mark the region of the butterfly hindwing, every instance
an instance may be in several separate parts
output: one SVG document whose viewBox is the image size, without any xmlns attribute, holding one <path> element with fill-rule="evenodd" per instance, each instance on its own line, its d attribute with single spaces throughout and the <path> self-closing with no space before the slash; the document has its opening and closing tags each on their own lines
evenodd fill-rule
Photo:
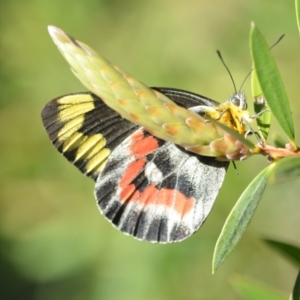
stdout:
<svg viewBox="0 0 300 300">
<path fill-rule="evenodd" d="M 212 158 L 192 154 L 173 144 L 159 139 L 149 134 L 144 129 L 139 129 L 116 148 L 110 156 L 104 168 L 100 173 L 96 183 L 95 194 L 101 212 L 119 229 L 123 232 L 134 236 L 139 239 L 154 242 L 167 243 L 180 241 L 190 236 L 200 227 L 209 213 L 224 179 L 229 162 L 219 162 Z"/>
</svg>

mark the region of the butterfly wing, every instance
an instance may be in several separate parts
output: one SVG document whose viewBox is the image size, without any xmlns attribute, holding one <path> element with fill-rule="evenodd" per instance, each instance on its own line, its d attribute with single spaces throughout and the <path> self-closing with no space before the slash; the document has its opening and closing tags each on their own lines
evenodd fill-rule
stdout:
<svg viewBox="0 0 300 300">
<path fill-rule="evenodd" d="M 42 119 L 47 132 L 52 142 L 57 149 L 84 174 L 96 180 L 95 194 L 101 211 L 114 225 L 122 231 L 143 240 L 165 243 L 179 241 L 188 237 L 200 227 L 209 213 L 224 179 L 229 162 L 217 161 L 213 158 L 200 156 L 186 151 L 182 148 L 157 138 L 146 132 L 140 127 L 122 118 L 118 113 L 106 106 L 100 98 L 91 93 L 75 93 L 56 98 L 46 105 L 42 112 Z M 198 95 L 180 90 L 165 88 L 155 88 L 181 106 L 189 108 L 199 105 L 215 105 L 214 101 Z"/>
<path fill-rule="evenodd" d="M 127 234 L 132 235 L 139 239 L 152 242 L 167 243 L 180 241 L 188 237 L 197 231 L 206 218 L 210 211 L 224 179 L 229 162 L 219 162 L 212 158 L 192 154 L 173 144 L 159 139 L 151 135 L 141 128 L 126 139 L 113 151 L 104 168 L 100 173 L 96 183 L 95 194 L 100 210 L 118 229 Z"/>
<path fill-rule="evenodd" d="M 183 90 L 179 89 L 171 88 L 153 87 L 151 88 L 157 91 L 158 91 L 166 96 L 172 100 L 177 104 L 180 106 L 186 107 L 187 108 L 191 108 L 197 106 L 217 107 L 220 103 L 216 101 L 198 94 Z"/>
<path fill-rule="evenodd" d="M 90 92 L 86 93 L 78 93 L 65 95 L 52 100 L 46 105 L 42 111 L 42 121 L 51 141 L 60 153 L 61 153 L 84 174 L 94 179 L 96 179 L 100 171 L 104 166 L 108 157 L 115 148 L 128 136 L 140 127 L 124 119 L 117 113 L 111 109 L 98 97 Z"/>
</svg>

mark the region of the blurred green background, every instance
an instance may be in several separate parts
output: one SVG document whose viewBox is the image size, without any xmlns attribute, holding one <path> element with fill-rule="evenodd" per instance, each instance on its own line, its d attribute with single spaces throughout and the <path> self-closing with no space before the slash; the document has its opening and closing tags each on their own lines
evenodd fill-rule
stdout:
<svg viewBox="0 0 300 300">
<path fill-rule="evenodd" d="M 239 174 L 231 167 L 213 210 L 202 229 L 192 237 L 181 243 L 169 245 L 154 245 L 138 241 L 117 231 L 98 213 L 93 194 L 93 182 L 83 176 L 53 148 L 41 124 L 40 111 L 47 102 L 60 95 L 85 90 L 72 74 L 47 33 L 47 24 L 55 25 L 88 44 L 104 56 L 149 86 L 176 87 L 196 92 L 222 102 L 233 92 L 233 86 L 215 51 L 220 50 L 233 75 L 238 88 L 251 67 L 248 45 L 250 22 L 254 21 L 271 45 L 283 33 L 287 34 L 284 40 L 272 50 L 284 80 L 294 116 L 297 137 L 299 142 L 300 105 L 298 100 L 300 63 L 299 57 L 300 43 L 292 0 L 229 0 L 225 1 L 187 0 L 119 1 L 115 0 L 53 1 L 34 0 L 20 1 L 1 1 L 0 14 L 0 83 L 1 87 L 0 108 L 1 178 L 0 199 L 0 299 L 68 300 L 121 299 L 240 299 L 230 284 L 231 275 L 242 274 L 254 278 L 288 293 L 292 288 L 296 272 L 294 267 L 260 241 L 260 237 L 276 238 L 298 244 L 300 223 L 299 180 L 268 187 L 250 227 L 234 252 L 216 274 L 211 275 L 211 263 L 214 246 L 227 215 L 244 188 L 267 163 L 266 158 L 255 157 L 237 164 Z M 250 81 L 246 80 L 244 88 L 251 103 Z M 279 131 L 274 121 L 273 131 Z"/>
</svg>

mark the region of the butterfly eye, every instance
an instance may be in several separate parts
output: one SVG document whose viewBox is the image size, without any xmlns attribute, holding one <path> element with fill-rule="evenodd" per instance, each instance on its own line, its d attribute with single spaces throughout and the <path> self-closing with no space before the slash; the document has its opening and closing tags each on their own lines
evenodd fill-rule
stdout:
<svg viewBox="0 0 300 300">
<path fill-rule="evenodd" d="M 243 110 L 247 110 L 247 103 L 245 97 L 244 97 L 240 99 L 239 100 L 239 108 Z"/>
<path fill-rule="evenodd" d="M 240 102 L 241 102 L 239 97 L 237 96 L 239 95 L 236 95 L 232 97 L 231 101 L 232 105 L 233 103 L 234 105 L 239 107 L 240 106 Z"/>
<path fill-rule="evenodd" d="M 247 108 L 247 104 L 246 100 L 245 95 L 244 93 L 238 93 L 234 94 L 230 99 L 230 102 L 234 105 L 239 107 L 242 110 L 246 110 Z"/>
</svg>

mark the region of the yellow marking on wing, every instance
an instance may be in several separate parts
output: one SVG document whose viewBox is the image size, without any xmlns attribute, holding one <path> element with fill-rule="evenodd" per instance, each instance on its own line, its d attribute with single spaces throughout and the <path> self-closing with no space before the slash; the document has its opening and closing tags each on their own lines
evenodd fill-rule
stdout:
<svg viewBox="0 0 300 300">
<path fill-rule="evenodd" d="M 75 160 L 75 161 L 92 158 L 95 154 L 103 149 L 106 144 L 106 139 L 100 134 L 95 134 L 95 135 L 88 137 L 84 142 L 78 149 L 76 153 Z"/>
<path fill-rule="evenodd" d="M 73 95 L 68 95 L 61 98 L 57 100 L 57 103 L 61 105 L 75 105 L 86 102 L 93 102 L 94 100 L 92 96 L 91 95 L 81 94 L 75 94 Z"/>
<path fill-rule="evenodd" d="M 88 103 L 82 103 L 74 105 L 68 105 L 58 108 L 62 108 L 58 115 L 58 121 L 62 122 L 66 122 L 70 120 L 80 116 L 94 109 L 94 103 L 90 102 Z"/>
<path fill-rule="evenodd" d="M 104 137 L 96 144 L 95 145 L 88 154 L 86 158 L 89 159 L 96 155 L 97 153 L 103 149 L 106 144 L 106 140 Z"/>
<path fill-rule="evenodd" d="M 62 147 L 62 151 L 64 152 L 71 151 L 79 147 L 88 137 L 84 135 L 80 132 L 75 132 L 73 135 L 68 138 L 67 138 Z"/>
<path fill-rule="evenodd" d="M 71 136 L 81 128 L 84 121 L 84 116 L 80 116 L 68 122 L 67 122 L 58 133 L 58 139 L 59 141 L 63 141 L 67 139 Z"/>
<path fill-rule="evenodd" d="M 103 168 L 111 152 L 108 148 L 105 148 L 102 150 L 97 154 L 90 160 L 87 163 L 85 167 L 88 173 L 93 172 L 97 173 L 101 171 Z"/>
<path fill-rule="evenodd" d="M 95 108 L 94 101 L 91 95 L 77 94 L 73 95 L 68 95 L 61 98 L 57 100 L 59 111 L 57 118 L 57 122 L 61 122 L 66 124 L 62 128 L 58 133 L 58 137 L 59 141 L 65 141 L 63 147 L 63 151 L 69 151 L 75 149 L 82 141 L 81 137 L 77 131 L 80 129 L 83 124 L 85 116 L 84 115 Z"/>
</svg>

